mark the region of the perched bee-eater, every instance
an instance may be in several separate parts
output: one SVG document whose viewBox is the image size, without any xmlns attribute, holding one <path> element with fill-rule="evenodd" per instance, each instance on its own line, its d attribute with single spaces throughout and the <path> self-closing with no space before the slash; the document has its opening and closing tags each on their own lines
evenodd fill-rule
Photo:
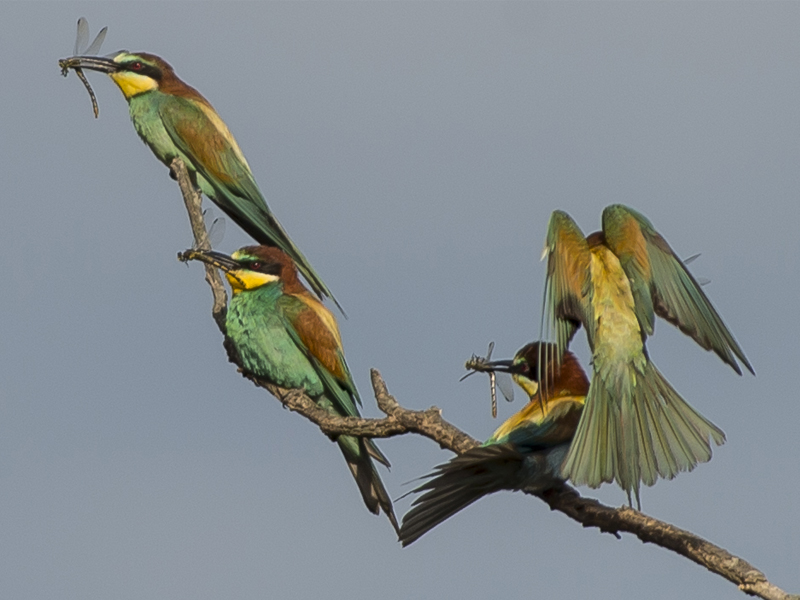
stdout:
<svg viewBox="0 0 800 600">
<path fill-rule="evenodd" d="M 403 546 L 409 545 L 437 525 L 482 497 L 501 490 L 521 490 L 542 492 L 563 482 L 561 468 L 581 415 L 590 383 L 577 360 L 569 351 L 565 352 L 559 366 L 556 362 L 555 349 L 535 341 L 520 349 L 513 360 L 486 362 L 480 370 L 511 372 L 514 380 L 529 395 L 530 401 L 524 408 L 504 422 L 482 446 L 470 450 L 435 468 L 428 481 L 412 491 L 425 493 L 415 499 L 412 507 L 404 517 L 399 534 Z"/>
<path fill-rule="evenodd" d="M 245 371 L 259 377 L 264 378 L 283 388 L 302 389 L 322 407 L 333 414 L 344 416 L 358 416 L 359 395 L 345 360 L 336 319 L 300 282 L 294 263 L 285 253 L 274 247 L 254 246 L 240 249 L 230 256 L 211 251 L 191 251 L 189 256 L 216 266 L 224 271 L 232 290 L 232 298 L 228 307 L 226 325 L 228 337 L 233 344 Z M 398 527 L 391 500 L 375 468 L 372 458 L 389 467 L 389 462 L 371 439 L 340 435 L 335 438 L 355 479 L 365 503 L 370 511 L 377 515 L 383 509 L 395 529 Z"/>
<path fill-rule="evenodd" d="M 292 258 L 315 292 L 321 299 L 326 296 L 333 298 L 329 290 L 271 212 L 235 139 L 209 102 L 196 90 L 180 80 L 167 62 L 153 54 L 122 51 L 111 57 L 83 56 L 64 60 L 70 68 L 89 69 L 107 73 L 118 86 L 127 100 L 132 121 L 138 134 L 159 160 L 169 167 L 175 157 L 183 159 L 198 188 L 260 244 L 278 247 Z"/>
<path fill-rule="evenodd" d="M 575 484 L 597 487 L 602 483 L 615 481 L 627 492 L 629 504 L 634 493 L 638 505 L 640 481 L 652 486 L 658 477 L 670 478 L 711 458 L 710 438 L 717 446 L 725 441 L 724 433 L 696 411 L 674 390 L 648 357 L 644 340 L 653 333 L 656 314 L 673 324 L 707 350 L 712 350 L 741 376 L 737 360 L 754 373 L 743 352 L 701 288 L 661 235 L 643 215 L 622 205 L 609 205 L 602 214 L 602 231 L 586 237 L 565 212 L 555 211 L 550 218 L 544 255 L 548 257 L 546 288 L 546 319 L 556 339 L 558 357 L 582 324 L 586 330 L 594 372 L 584 411 L 562 473 Z"/>
</svg>

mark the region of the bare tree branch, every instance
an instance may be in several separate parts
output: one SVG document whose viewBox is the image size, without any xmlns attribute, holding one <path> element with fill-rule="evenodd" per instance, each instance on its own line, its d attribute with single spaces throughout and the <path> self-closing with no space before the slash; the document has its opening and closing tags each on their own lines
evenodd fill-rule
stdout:
<svg viewBox="0 0 800 600">
<path fill-rule="evenodd" d="M 619 537 L 622 532 L 634 534 L 642 541 L 663 547 L 687 558 L 732 582 L 747 594 L 770 600 L 800 600 L 800 595 L 791 595 L 770 583 L 762 572 L 744 560 L 692 533 L 646 515 L 629 507 L 612 508 L 592 499 L 584 498 L 574 489 L 566 484 L 539 494 L 526 490 L 521 491 L 536 496 L 548 504 L 552 510 L 557 510 L 586 527 L 593 527 Z M 387 417 L 376 419 L 335 416 L 322 409 L 301 390 L 284 389 L 244 371 L 232 345 L 226 336 L 224 344 L 231 362 L 238 365 L 241 373 L 255 384 L 268 390 L 287 408 L 299 413 L 314 423 L 327 435 L 345 434 L 370 437 L 391 437 L 413 433 L 429 438 L 444 448 L 459 454 L 479 445 L 479 442 L 443 419 L 439 408 L 433 407 L 423 411 L 404 409 L 390 394 L 378 370 L 370 370 L 373 389 L 378 406 Z M 177 158 L 171 164 L 184 197 L 197 247 L 208 248 L 200 198 L 183 163 Z M 205 264 L 206 276 L 214 297 L 213 316 L 221 332 L 226 335 L 225 321 L 227 298 L 221 278 L 214 267 Z"/>
<path fill-rule="evenodd" d="M 185 165 L 181 159 L 175 157 L 170 165 L 170 169 L 179 185 L 188 214 L 196 248 L 202 250 L 211 250 L 202 211 L 202 197 L 200 193 L 195 187 L 193 182 Z M 225 320 L 227 308 L 227 295 L 219 271 L 210 265 L 205 264 L 206 280 L 211 288 L 213 297 L 212 315 L 221 332 L 225 334 Z"/>
</svg>

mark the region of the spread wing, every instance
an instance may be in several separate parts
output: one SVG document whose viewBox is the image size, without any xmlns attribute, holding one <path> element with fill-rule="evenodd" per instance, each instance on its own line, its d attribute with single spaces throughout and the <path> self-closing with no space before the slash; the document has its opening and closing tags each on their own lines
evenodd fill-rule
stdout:
<svg viewBox="0 0 800 600">
<path fill-rule="evenodd" d="M 637 319 L 646 334 L 652 334 L 656 314 L 676 326 L 684 333 L 690 336 L 704 349 L 713 351 L 737 372 L 742 374 L 736 358 L 750 371 L 754 372 L 744 353 L 695 279 L 646 217 L 635 211 L 622 205 L 611 205 L 604 210 L 602 221 L 606 243 L 618 258 L 623 269 L 631 282 Z"/>
<path fill-rule="evenodd" d="M 546 322 L 546 335 L 554 331 L 559 363 L 571 339 L 582 323 L 586 327 L 590 342 L 593 338 L 594 319 L 590 317 L 591 305 L 590 299 L 591 285 L 590 267 L 591 261 L 591 253 L 584 235 L 569 215 L 562 211 L 553 211 L 548 227 L 545 249 L 545 255 L 548 259 L 545 289 L 545 306 L 543 318 Z"/>
</svg>

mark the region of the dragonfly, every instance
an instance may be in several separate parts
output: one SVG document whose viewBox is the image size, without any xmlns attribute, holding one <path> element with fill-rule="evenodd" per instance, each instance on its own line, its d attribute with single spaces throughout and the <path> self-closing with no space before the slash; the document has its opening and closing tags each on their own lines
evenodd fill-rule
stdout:
<svg viewBox="0 0 800 600">
<path fill-rule="evenodd" d="M 76 65 L 80 56 L 88 56 L 97 55 L 106 35 L 107 27 L 103 27 L 98 33 L 92 43 L 88 45 L 89 35 L 89 30 L 88 21 L 83 17 L 79 17 L 77 24 L 77 32 L 73 56 L 69 58 L 58 60 L 62 75 L 66 77 L 70 69 L 73 69 L 88 91 L 90 97 L 95 118 L 99 117 L 99 109 L 95 95 L 82 69 Z"/>
<path fill-rule="evenodd" d="M 221 242 L 224 237 L 226 226 L 226 220 L 223 216 L 217 217 L 213 208 L 209 207 L 203 211 L 203 218 L 204 232 L 202 236 L 194 242 L 191 248 L 183 252 L 178 253 L 178 260 L 182 262 L 187 262 L 191 260 L 198 260 L 197 255 L 200 250 L 211 250 Z M 209 227 L 204 226 L 207 222 L 212 222 Z"/>
<path fill-rule="evenodd" d="M 204 235 L 193 245 L 192 249 L 211 249 L 219 244 L 224 238 L 226 227 L 226 219 L 222 216 L 217 217 L 214 208 L 208 207 L 203 211 L 204 223 L 211 223 Z"/>
<path fill-rule="evenodd" d="M 466 363 L 464 367 L 470 371 L 458 381 L 462 381 L 477 372 L 488 372 L 490 383 L 491 407 L 492 417 L 497 419 L 497 396 L 496 389 L 499 388 L 503 396 L 508 403 L 514 401 L 514 390 L 512 378 L 508 373 L 503 372 L 487 371 L 485 365 L 490 361 L 494 348 L 495 344 L 492 340 L 489 344 L 486 357 L 481 357 L 474 354 Z"/>
</svg>

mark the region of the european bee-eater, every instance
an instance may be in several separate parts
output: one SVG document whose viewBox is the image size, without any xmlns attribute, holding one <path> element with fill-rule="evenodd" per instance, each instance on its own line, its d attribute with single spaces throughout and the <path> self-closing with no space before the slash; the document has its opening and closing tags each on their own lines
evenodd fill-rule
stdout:
<svg viewBox="0 0 800 600">
<path fill-rule="evenodd" d="M 259 243 L 280 248 L 292 258 L 319 298 L 327 296 L 336 302 L 329 290 L 271 212 L 236 141 L 223 121 L 208 101 L 196 90 L 179 79 L 170 64 L 153 54 L 122 51 L 112 57 L 80 56 L 60 61 L 63 68 L 88 69 L 107 73 L 118 86 L 128 102 L 131 119 L 138 134 L 159 160 L 169 167 L 175 157 L 183 159 L 198 188 Z"/>
<path fill-rule="evenodd" d="M 212 251 L 191 251 L 191 256 L 218 267 L 224 271 L 232 290 L 226 321 L 227 335 L 233 344 L 245 371 L 259 377 L 264 378 L 283 388 L 302 389 L 322 407 L 332 413 L 341 416 L 359 416 L 360 398 L 345 359 L 336 318 L 300 282 L 295 265 L 289 256 L 275 247 L 254 246 L 240 249 L 230 256 Z M 397 531 L 398 527 L 390 498 L 375 468 L 372 458 L 389 467 L 389 462 L 371 439 L 340 435 L 336 439 L 369 510 L 377 515 L 382 508 Z"/>
<path fill-rule="evenodd" d="M 470 450 L 435 468 L 430 480 L 412 491 L 425 493 L 418 497 L 404 519 L 398 535 L 404 547 L 409 545 L 437 525 L 482 497 L 501 490 L 522 490 L 540 493 L 563 482 L 561 468 L 581 415 L 589 382 L 577 359 L 566 350 L 560 365 L 556 364 L 555 348 L 535 342 L 521 348 L 512 361 L 485 362 L 481 370 L 510 372 L 516 383 L 528 394 L 530 401 L 524 408 L 504 422 L 482 446 Z"/>
<path fill-rule="evenodd" d="M 557 356 L 561 355 L 581 324 L 586 330 L 594 372 L 584 411 L 562 473 L 575 484 L 597 487 L 602 483 L 615 481 L 627 492 L 630 503 L 632 492 L 639 503 L 639 484 L 653 485 L 658 477 L 670 478 L 711 458 L 710 438 L 717 446 L 725 441 L 724 433 L 696 411 L 674 390 L 648 357 L 644 341 L 654 331 L 655 314 L 663 318 L 694 339 L 703 349 L 712 350 L 741 376 L 737 359 L 754 374 L 746 357 L 701 288 L 661 235 L 643 215 L 622 205 L 609 205 L 602 214 L 602 231 L 585 237 L 573 220 L 563 211 L 555 211 L 550 218 L 544 255 L 548 257 L 546 288 L 546 319 L 556 338 Z"/>
</svg>

